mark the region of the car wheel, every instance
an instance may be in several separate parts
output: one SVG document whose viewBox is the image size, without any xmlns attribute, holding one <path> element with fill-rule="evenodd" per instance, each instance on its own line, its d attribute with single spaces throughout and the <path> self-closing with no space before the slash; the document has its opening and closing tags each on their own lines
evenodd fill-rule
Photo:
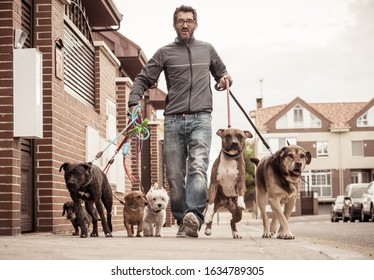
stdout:
<svg viewBox="0 0 374 280">
<path fill-rule="evenodd" d="M 374 222 L 374 208 L 372 205 L 370 212 L 371 221 Z"/>
<path fill-rule="evenodd" d="M 360 221 L 363 222 L 368 222 L 368 216 L 366 216 L 364 210 L 362 206 L 361 209 L 361 217 Z"/>
<path fill-rule="evenodd" d="M 347 222 L 348 220 L 348 218 L 344 216 L 343 217 L 343 222 Z"/>
<path fill-rule="evenodd" d="M 332 220 L 333 222 L 337 222 L 337 219 L 335 213 L 334 214 Z"/>
</svg>

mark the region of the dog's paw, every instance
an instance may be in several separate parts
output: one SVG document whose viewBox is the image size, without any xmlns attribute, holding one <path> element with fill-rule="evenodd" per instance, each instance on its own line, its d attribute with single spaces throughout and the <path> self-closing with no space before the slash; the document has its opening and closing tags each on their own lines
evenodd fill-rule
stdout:
<svg viewBox="0 0 374 280">
<path fill-rule="evenodd" d="M 276 229 L 271 229 L 270 232 L 271 237 L 272 236 L 276 234 Z"/>
<path fill-rule="evenodd" d="M 244 198 L 243 196 L 239 196 L 237 202 L 237 206 L 241 209 L 243 210 L 246 209 L 245 202 L 244 203 Z"/>
<path fill-rule="evenodd" d="M 237 231 L 233 231 L 232 234 L 233 238 L 236 239 L 242 239 L 242 236 L 240 235 L 239 234 Z"/>
<path fill-rule="evenodd" d="M 87 238 L 89 236 L 86 234 L 81 234 L 80 237 L 83 238 Z"/>
<path fill-rule="evenodd" d="M 210 236 L 212 234 L 212 230 L 210 229 L 205 229 L 205 233 L 204 231 L 205 235 Z"/>
<path fill-rule="evenodd" d="M 269 233 L 263 233 L 262 238 L 270 238 L 273 236 Z"/>
<path fill-rule="evenodd" d="M 295 236 L 290 232 L 288 233 L 278 232 L 278 234 L 277 238 L 280 239 L 290 240 L 291 239 L 295 239 Z"/>
<path fill-rule="evenodd" d="M 92 237 L 99 237 L 98 233 L 97 232 L 93 232 L 89 235 Z"/>
<path fill-rule="evenodd" d="M 106 238 L 111 237 L 113 237 L 112 233 L 106 233 L 105 236 Z"/>
<path fill-rule="evenodd" d="M 156 234 L 155 237 L 162 237 L 162 235 L 160 234 Z"/>
</svg>

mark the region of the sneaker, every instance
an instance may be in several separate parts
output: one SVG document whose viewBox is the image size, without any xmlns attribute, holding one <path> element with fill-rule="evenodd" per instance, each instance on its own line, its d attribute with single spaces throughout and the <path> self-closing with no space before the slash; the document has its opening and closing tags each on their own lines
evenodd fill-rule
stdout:
<svg viewBox="0 0 374 280">
<path fill-rule="evenodd" d="M 200 222 L 196 215 L 191 212 L 186 214 L 183 220 L 183 225 L 185 226 L 186 232 L 186 236 L 191 237 L 197 238 L 198 237 L 198 233 L 200 226 Z"/>
<path fill-rule="evenodd" d="M 179 226 L 178 231 L 176 235 L 177 238 L 182 238 L 186 237 L 186 228 L 182 222 Z"/>
</svg>

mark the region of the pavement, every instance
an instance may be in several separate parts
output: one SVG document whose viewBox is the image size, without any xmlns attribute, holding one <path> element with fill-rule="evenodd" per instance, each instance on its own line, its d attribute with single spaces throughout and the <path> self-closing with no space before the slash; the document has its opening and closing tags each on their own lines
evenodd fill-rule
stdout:
<svg viewBox="0 0 374 280">
<path fill-rule="evenodd" d="M 215 215 L 211 236 L 205 236 L 204 231 L 204 224 L 199 234 L 199 238 L 176 238 L 177 227 L 163 227 L 163 237 L 138 237 L 128 238 L 126 231 L 113 231 L 113 238 L 105 238 L 102 232 L 99 238 L 82 238 L 65 234 L 39 233 L 24 234 L 19 236 L 0 236 L 0 260 L 337 260 L 346 259 L 353 260 L 368 259 L 365 255 L 332 247 L 319 245 L 297 238 L 293 240 L 280 240 L 276 238 L 262 239 L 262 220 L 253 218 L 252 213 L 244 212 L 243 219 L 237 226 L 242 239 L 233 239 L 229 222 L 230 218 L 229 213 L 223 212 Z"/>
</svg>

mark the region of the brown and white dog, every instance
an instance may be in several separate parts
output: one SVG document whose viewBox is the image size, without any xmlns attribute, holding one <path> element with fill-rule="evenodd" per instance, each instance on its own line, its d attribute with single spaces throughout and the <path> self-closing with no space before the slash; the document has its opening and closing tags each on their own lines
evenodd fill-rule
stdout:
<svg viewBox="0 0 374 280">
<path fill-rule="evenodd" d="M 257 165 L 255 178 L 257 195 L 258 206 L 260 209 L 263 222 L 263 238 L 269 238 L 276 233 L 278 219 L 280 226 L 278 232 L 277 238 L 284 239 L 294 239 L 295 237 L 289 229 L 288 220 L 295 205 L 301 182 L 301 175 L 306 165 L 310 164 L 311 160 L 311 153 L 296 145 L 289 145 L 277 151 L 274 155 L 270 155 L 260 160 L 256 158 L 249 159 Z M 266 213 L 266 205 L 268 201 L 270 205 L 273 213 L 271 224 Z M 281 210 L 284 205 L 284 212 Z"/>
<path fill-rule="evenodd" d="M 144 210 L 145 206 L 148 204 L 145 195 L 140 191 L 132 191 L 124 197 L 125 201 L 123 211 L 124 225 L 127 231 L 127 237 L 133 237 L 135 232 L 134 231 L 134 226 L 137 225 L 137 232 L 135 236 L 140 237 L 143 230 L 143 226 Z"/>
<path fill-rule="evenodd" d="M 211 235 L 212 229 L 211 231 L 213 216 L 220 207 L 224 207 L 232 214 L 232 218 L 230 222 L 233 238 L 236 239 L 241 238 L 237 230 L 236 225 L 242 218 L 242 210 L 245 209 L 244 196 L 246 190 L 245 179 L 245 164 L 242 152 L 247 138 L 252 138 L 252 134 L 248 131 L 244 131 L 237 129 L 230 128 L 226 129 L 219 129 L 216 134 L 222 138 L 222 147 L 219 156 L 215 161 L 212 167 L 210 185 L 208 191 L 208 202 L 204 221 L 206 224 L 205 235 Z"/>
</svg>

